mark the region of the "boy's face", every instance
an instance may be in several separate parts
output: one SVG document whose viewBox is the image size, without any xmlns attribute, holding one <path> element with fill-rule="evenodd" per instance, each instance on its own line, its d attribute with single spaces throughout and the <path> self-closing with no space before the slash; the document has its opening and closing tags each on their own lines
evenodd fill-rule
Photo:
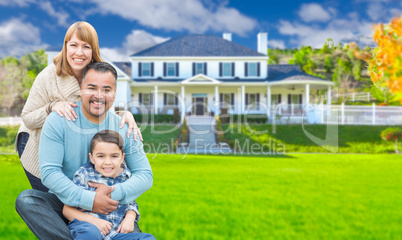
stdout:
<svg viewBox="0 0 402 240">
<path fill-rule="evenodd" d="M 124 170 L 120 167 L 123 162 L 125 154 L 120 150 L 117 144 L 106 142 L 99 142 L 94 145 L 93 154 L 89 153 L 90 160 L 94 165 L 96 170 L 104 176 L 107 177 L 111 177 L 115 178 Z"/>
</svg>

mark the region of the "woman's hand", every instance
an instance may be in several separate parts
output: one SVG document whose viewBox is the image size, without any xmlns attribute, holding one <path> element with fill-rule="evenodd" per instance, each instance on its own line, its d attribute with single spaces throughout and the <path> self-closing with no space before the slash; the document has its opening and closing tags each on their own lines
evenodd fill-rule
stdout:
<svg viewBox="0 0 402 240">
<path fill-rule="evenodd" d="M 134 135 L 134 140 L 137 141 L 137 135 L 142 142 L 143 140 L 143 138 L 140 130 L 137 125 L 133 116 L 131 112 L 127 111 L 122 111 L 120 112 L 116 112 L 122 119 L 120 123 L 120 128 L 124 128 L 123 127 L 126 122 L 128 124 L 127 139 L 130 135 L 132 131 Z"/>
<path fill-rule="evenodd" d="M 77 105 L 76 104 L 72 102 L 62 101 L 63 102 L 58 102 L 54 103 L 51 109 L 51 110 L 56 112 L 56 113 L 62 117 L 66 117 L 67 120 L 71 120 L 75 121 L 75 120 L 77 117 L 77 115 L 73 107 L 77 107 Z"/>
</svg>

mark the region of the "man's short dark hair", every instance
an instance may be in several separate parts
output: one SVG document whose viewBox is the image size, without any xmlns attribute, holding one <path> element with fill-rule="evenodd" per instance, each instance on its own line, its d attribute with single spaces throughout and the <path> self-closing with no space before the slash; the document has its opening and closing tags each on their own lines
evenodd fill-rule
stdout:
<svg viewBox="0 0 402 240">
<path fill-rule="evenodd" d="M 91 141 L 90 146 L 90 152 L 92 155 L 96 144 L 100 142 L 104 142 L 116 144 L 118 146 L 122 153 L 124 153 L 124 143 L 123 139 L 121 135 L 115 131 L 111 130 L 103 130 L 94 135 L 94 136 Z"/>
<path fill-rule="evenodd" d="M 88 72 L 89 71 L 92 69 L 97 72 L 105 73 L 110 72 L 114 77 L 115 81 L 115 85 L 116 85 L 117 77 L 117 72 L 115 68 L 110 64 L 106 62 L 94 62 L 96 63 L 91 63 L 85 70 L 83 77 L 82 84 L 85 82 L 85 79 Z"/>
</svg>

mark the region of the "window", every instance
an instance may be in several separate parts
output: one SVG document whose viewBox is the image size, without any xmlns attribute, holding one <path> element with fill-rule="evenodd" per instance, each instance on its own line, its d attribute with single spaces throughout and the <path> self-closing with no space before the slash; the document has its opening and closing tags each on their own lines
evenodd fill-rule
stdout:
<svg viewBox="0 0 402 240">
<path fill-rule="evenodd" d="M 175 73 L 175 63 L 167 63 L 167 76 L 173 76 L 177 75 Z"/>
<path fill-rule="evenodd" d="M 221 75 L 225 77 L 232 76 L 232 63 L 223 63 L 223 75 Z"/>
<path fill-rule="evenodd" d="M 257 76 L 257 64 L 255 63 L 248 63 L 248 76 Z"/>
<path fill-rule="evenodd" d="M 248 108 L 248 109 L 253 110 L 259 110 L 260 93 L 252 93 L 250 94 L 246 94 L 246 105 L 251 107 Z"/>
<path fill-rule="evenodd" d="M 163 65 L 163 76 L 173 77 L 176 76 L 176 77 L 179 76 L 179 63 L 177 62 L 170 62 L 168 63 L 164 62 Z"/>
<path fill-rule="evenodd" d="M 274 94 L 272 95 L 271 96 L 271 105 L 277 105 L 281 103 L 281 98 L 280 94 Z"/>
<path fill-rule="evenodd" d="M 139 102 L 144 105 L 147 106 L 149 106 L 153 105 L 153 94 L 147 93 L 139 93 Z"/>
<path fill-rule="evenodd" d="M 170 94 L 164 93 L 164 105 L 167 106 L 174 106 L 178 104 L 177 102 L 178 100 L 175 94 Z"/>
<path fill-rule="evenodd" d="M 258 62 L 246 62 L 245 65 L 245 74 L 244 72 L 245 77 L 259 77 L 260 75 L 260 63 Z"/>
<path fill-rule="evenodd" d="M 234 93 L 221 93 L 220 96 L 220 103 L 222 107 L 227 107 L 232 105 L 233 107 L 234 103 Z"/>
<path fill-rule="evenodd" d="M 204 63 L 196 63 L 195 68 L 195 75 L 200 74 L 204 74 Z"/>
<path fill-rule="evenodd" d="M 144 76 L 145 77 L 153 76 L 155 74 L 153 73 L 154 63 L 152 62 L 139 62 L 138 67 L 138 76 L 140 77 Z"/>
</svg>

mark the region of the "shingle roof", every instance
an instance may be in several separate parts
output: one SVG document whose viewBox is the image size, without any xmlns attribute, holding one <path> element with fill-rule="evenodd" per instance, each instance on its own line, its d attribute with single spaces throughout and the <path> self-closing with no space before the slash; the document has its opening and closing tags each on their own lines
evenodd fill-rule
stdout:
<svg viewBox="0 0 402 240">
<path fill-rule="evenodd" d="M 131 62 L 114 62 L 112 63 L 116 66 L 129 76 L 133 76 L 130 74 L 132 73 Z"/>
<path fill-rule="evenodd" d="M 288 64 L 279 64 L 275 65 L 268 65 L 268 81 L 272 82 L 273 81 L 279 81 L 298 80 L 303 81 L 307 80 L 311 80 L 328 81 L 328 80 L 317 77 L 303 72 L 298 65 Z"/>
<path fill-rule="evenodd" d="M 166 57 L 199 56 L 197 57 L 208 56 L 214 57 L 215 56 L 230 57 L 263 56 L 267 56 L 254 50 L 230 41 L 226 40 L 221 37 L 213 35 L 197 35 L 189 35 L 179 36 L 147 49 L 131 55 L 133 57 L 149 57 L 153 56 L 160 57 Z"/>
</svg>

